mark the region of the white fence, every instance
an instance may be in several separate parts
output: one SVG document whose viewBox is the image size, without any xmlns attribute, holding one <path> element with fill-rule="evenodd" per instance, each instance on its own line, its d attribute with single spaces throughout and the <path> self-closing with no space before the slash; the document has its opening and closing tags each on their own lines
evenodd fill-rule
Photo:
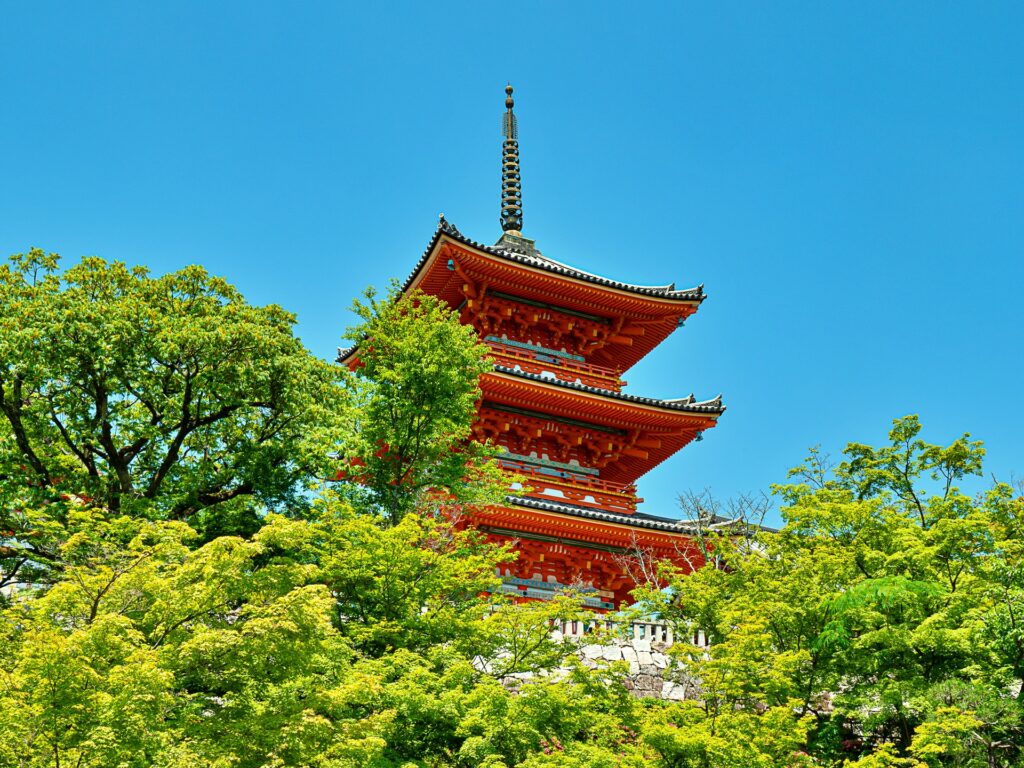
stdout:
<svg viewBox="0 0 1024 768">
<path fill-rule="evenodd" d="M 676 641 L 672 627 L 663 621 L 655 620 L 635 620 L 628 623 L 600 618 L 602 619 L 593 619 L 564 621 L 557 623 L 554 629 L 564 638 L 583 640 L 596 633 L 607 633 L 614 636 L 619 636 L 628 641 L 645 640 L 655 645 L 670 646 Z M 697 631 L 692 638 L 686 639 L 699 647 L 707 647 L 709 643 L 703 631 Z"/>
</svg>

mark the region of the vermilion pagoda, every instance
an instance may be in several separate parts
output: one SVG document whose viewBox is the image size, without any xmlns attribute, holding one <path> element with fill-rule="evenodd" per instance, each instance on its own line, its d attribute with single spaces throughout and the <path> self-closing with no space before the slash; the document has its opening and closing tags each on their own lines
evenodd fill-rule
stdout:
<svg viewBox="0 0 1024 768">
<path fill-rule="evenodd" d="M 503 568 L 504 591 L 527 598 L 547 599 L 568 585 L 585 588 L 588 606 L 602 611 L 619 608 L 635 585 L 624 560 L 640 552 L 691 568 L 701 562 L 684 522 L 637 512 L 636 479 L 714 426 L 724 410 L 720 397 L 698 402 L 693 396 L 662 401 L 623 393 L 621 376 L 692 315 L 704 299 L 703 286 L 679 291 L 672 285 L 653 287 L 633 285 L 586 273 L 543 256 L 531 240 L 523 237 L 517 132 L 510 86 L 506 101 L 501 220 L 504 233 L 493 247 L 468 239 L 444 218 L 402 290 L 418 289 L 443 299 L 476 329 L 490 349 L 495 368 L 481 378 L 482 397 L 474 433 L 478 440 L 489 440 L 502 448 L 501 466 L 528 479 L 528 488 L 512 486 L 506 505 L 475 513 L 471 523 L 493 540 L 513 543 L 519 558 Z"/>
</svg>

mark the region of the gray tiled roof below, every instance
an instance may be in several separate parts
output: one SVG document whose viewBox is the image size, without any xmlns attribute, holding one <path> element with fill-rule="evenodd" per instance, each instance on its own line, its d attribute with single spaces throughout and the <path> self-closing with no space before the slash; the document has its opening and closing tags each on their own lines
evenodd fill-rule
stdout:
<svg viewBox="0 0 1024 768">
<path fill-rule="evenodd" d="M 513 505 L 562 514 L 643 528 L 683 533 L 690 531 L 693 527 L 686 521 L 660 517 L 639 513 L 625 515 L 553 502 L 544 501 L 537 499 L 510 495 L 506 497 L 506 501 Z"/>
<path fill-rule="evenodd" d="M 677 411 L 722 414 L 726 409 L 722 402 L 722 395 L 706 401 L 696 401 L 692 395 L 685 398 L 662 400 L 627 394 L 590 386 L 573 382 L 567 382 L 555 378 L 534 374 L 495 364 L 494 369 L 497 372 L 556 386 L 600 395 L 620 400 L 655 406 Z"/>
</svg>

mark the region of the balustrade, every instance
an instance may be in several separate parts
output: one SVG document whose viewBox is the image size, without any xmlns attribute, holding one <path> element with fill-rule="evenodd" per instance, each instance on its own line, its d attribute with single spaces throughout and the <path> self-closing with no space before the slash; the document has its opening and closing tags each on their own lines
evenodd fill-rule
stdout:
<svg viewBox="0 0 1024 768">
<path fill-rule="evenodd" d="M 525 467 L 513 462 L 503 461 L 502 465 L 522 476 L 532 489 L 523 492 L 525 496 L 551 501 L 562 501 L 621 514 L 632 514 L 636 512 L 637 504 L 643 500 L 636 497 L 635 485 L 617 483 L 584 475 L 573 475 L 569 477 L 556 476 L 551 473 Z M 562 472 L 564 476 L 569 472 Z"/>
<path fill-rule="evenodd" d="M 619 392 L 625 384 L 614 369 L 553 355 L 548 355 L 539 350 L 519 348 L 487 339 L 493 359 L 500 364 L 510 368 L 516 368 L 537 375 L 549 374 L 562 381 L 575 382 L 588 386 Z"/>
<path fill-rule="evenodd" d="M 585 620 L 568 620 L 555 623 L 554 630 L 564 638 L 583 641 L 600 632 L 621 637 L 627 641 L 648 640 L 654 645 L 660 645 L 666 647 L 673 645 L 676 639 L 671 626 L 661 620 L 635 620 L 627 622 L 602 617 Z M 707 648 L 709 643 L 704 632 L 697 629 L 692 638 L 686 639 L 699 647 Z"/>
</svg>

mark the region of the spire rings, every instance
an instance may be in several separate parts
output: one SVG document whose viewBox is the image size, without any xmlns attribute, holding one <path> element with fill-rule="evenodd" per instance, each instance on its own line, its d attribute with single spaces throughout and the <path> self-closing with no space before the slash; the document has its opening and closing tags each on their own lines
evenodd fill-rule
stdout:
<svg viewBox="0 0 1024 768">
<path fill-rule="evenodd" d="M 501 204 L 501 213 L 500 220 L 503 231 L 521 232 L 523 224 L 523 215 L 519 159 L 517 119 L 513 112 L 514 102 L 512 96 L 513 88 L 509 85 L 505 87 L 507 112 L 503 116 L 502 126 L 504 135 L 502 165 Z"/>
</svg>

